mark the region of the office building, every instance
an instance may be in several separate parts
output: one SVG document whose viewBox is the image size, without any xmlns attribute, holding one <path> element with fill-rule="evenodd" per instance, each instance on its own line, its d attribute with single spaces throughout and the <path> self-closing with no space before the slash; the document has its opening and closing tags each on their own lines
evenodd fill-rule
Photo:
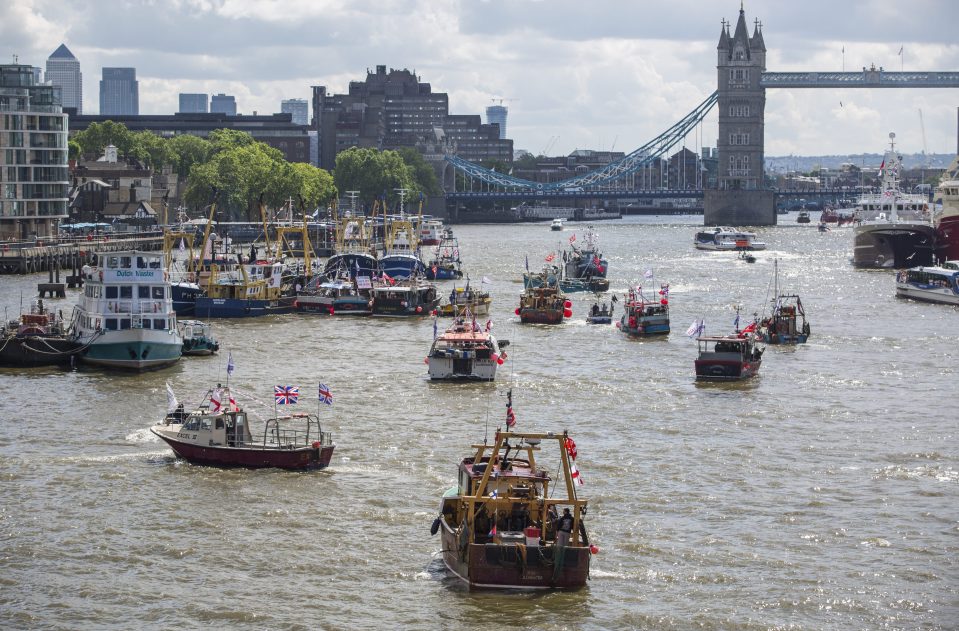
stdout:
<svg viewBox="0 0 959 631">
<path fill-rule="evenodd" d="M 139 115 L 138 98 L 138 85 L 135 68 L 103 67 L 102 72 L 102 78 L 100 82 L 100 115 Z"/>
<path fill-rule="evenodd" d="M 495 124 L 499 126 L 499 139 L 506 139 L 506 124 L 508 112 L 507 106 L 499 105 L 493 105 L 486 108 L 487 124 Z"/>
<path fill-rule="evenodd" d="M 179 93 L 179 113 L 206 113 L 209 111 L 208 102 L 209 98 L 207 94 L 195 93 Z"/>
<path fill-rule="evenodd" d="M 35 84 L 33 67 L 26 65 L 0 65 L 0 172 L 0 240 L 25 240 L 56 235 L 58 221 L 66 218 L 69 181 L 67 139 L 68 118 L 61 108 L 61 87 Z"/>
<path fill-rule="evenodd" d="M 309 104 L 307 100 L 303 99 L 290 99 L 281 101 L 281 113 L 292 113 L 292 123 L 300 125 L 308 125 L 308 120 Z"/>
<path fill-rule="evenodd" d="M 62 107 L 75 110 L 77 114 L 82 114 L 83 105 L 82 90 L 82 75 L 79 62 L 65 44 L 61 44 L 51 55 L 47 60 L 45 76 L 46 81 L 60 87 Z"/>
<path fill-rule="evenodd" d="M 423 152 L 433 152 L 426 148 L 441 145 L 467 160 L 475 161 L 492 160 L 512 163 L 512 140 L 499 138 L 500 131 L 496 126 L 484 125 L 478 115 L 450 115 L 447 93 L 433 93 L 429 83 L 421 82 L 417 76 L 408 70 L 387 69 L 382 64 L 372 72 L 368 71 L 365 81 L 350 81 L 347 94 L 327 94 L 325 86 L 313 86 L 313 115 L 312 126 L 318 133 L 319 166 L 330 171 L 334 166 L 336 154 L 353 146 L 386 149 L 413 147 Z"/>
<path fill-rule="evenodd" d="M 235 116 L 237 113 L 237 109 L 235 97 L 231 95 L 226 95 L 222 93 L 212 96 L 210 104 L 210 113 L 216 113 L 225 114 L 229 116 Z"/>
</svg>

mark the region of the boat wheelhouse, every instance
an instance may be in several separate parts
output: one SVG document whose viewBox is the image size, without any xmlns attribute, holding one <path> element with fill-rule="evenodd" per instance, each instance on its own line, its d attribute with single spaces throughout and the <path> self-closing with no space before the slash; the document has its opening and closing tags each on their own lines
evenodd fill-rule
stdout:
<svg viewBox="0 0 959 631">
<path fill-rule="evenodd" d="M 454 287 L 449 296 L 449 302 L 441 305 L 438 310 L 440 316 L 450 317 L 468 308 L 471 313 L 477 316 L 485 316 L 489 314 L 490 307 L 492 300 L 489 292 L 472 289 L 468 283 L 466 287 Z"/>
<path fill-rule="evenodd" d="M 293 289 L 284 277 L 287 271 L 285 263 L 260 260 L 248 265 L 242 264 L 237 266 L 236 271 L 220 273 L 215 264 L 213 268 L 214 274 L 204 288 L 205 294 L 196 299 L 195 315 L 207 318 L 229 318 L 252 317 L 289 313 L 293 311 L 296 297 Z"/>
<path fill-rule="evenodd" d="M 182 339 L 177 328 L 177 319 L 172 305 L 171 287 L 160 252 L 122 251 L 99 254 L 100 267 L 83 266 L 83 291 L 71 317 L 72 340 L 84 347 L 80 358 L 86 363 L 109 367 L 139 370 L 158 368 L 175 363 L 182 356 Z"/>
<path fill-rule="evenodd" d="M 443 559 L 448 570 L 471 588 L 486 589 L 576 589 L 584 586 L 589 577 L 591 555 L 599 550 L 590 542 L 584 522 L 588 502 L 577 494 L 581 479 L 575 464 L 576 446 L 566 433 L 496 432 L 492 444 L 473 444 L 474 453 L 460 462 L 457 471 L 458 485 L 444 493 L 440 506 L 440 515 L 433 523 L 433 533 L 440 531 Z M 542 452 L 547 447 L 556 449 L 552 454 Z"/>
<path fill-rule="evenodd" d="M 372 316 L 423 316 L 428 315 L 439 305 L 439 299 L 435 285 L 427 281 L 420 276 L 416 276 L 404 280 L 394 281 L 372 287 L 370 291 Z"/>
<path fill-rule="evenodd" d="M 896 283 L 896 295 L 899 297 L 942 304 L 959 305 L 959 261 L 948 261 L 941 266 L 922 266 L 900 271 L 897 276 Z"/>
<path fill-rule="evenodd" d="M 667 335 L 670 331 L 669 306 L 668 298 L 669 284 L 662 284 L 659 292 L 660 298 L 656 300 L 648 300 L 643 294 L 641 287 L 631 288 L 624 298 L 624 312 L 617 327 L 627 335 L 634 337 L 644 337 L 656 335 Z"/>
<path fill-rule="evenodd" d="M 207 393 L 202 404 L 194 411 L 187 413 L 182 409 L 171 412 L 162 421 L 150 428 L 151 432 L 166 442 L 177 456 L 193 464 L 224 467 L 273 468 L 296 470 L 325 468 L 329 465 L 335 447 L 330 432 L 323 432 L 317 415 L 298 413 L 270 418 L 254 429 L 253 420 L 246 411 L 234 404 L 229 388 L 214 388 Z"/>
<path fill-rule="evenodd" d="M 470 316 L 468 309 L 463 309 L 454 320 L 453 324 L 434 340 L 427 357 L 428 371 L 431 380 L 441 380 L 456 381 L 461 380 L 494 381 L 497 367 L 505 361 L 506 355 L 501 351 L 500 344 L 488 329 L 481 328 L 474 318 Z"/>
<path fill-rule="evenodd" d="M 182 355 L 187 356 L 209 356 L 215 354 L 219 349 L 219 345 L 212 332 L 212 325 L 198 320 L 179 320 L 178 326 L 183 342 Z"/>
<path fill-rule="evenodd" d="M 696 379 L 704 381 L 735 381 L 749 378 L 757 374 L 761 364 L 761 360 L 764 349 L 758 345 L 753 324 L 737 334 L 724 336 L 701 336 L 697 338 L 699 349 L 698 357 L 695 361 Z"/>
<path fill-rule="evenodd" d="M 520 298 L 520 304 L 516 311 L 522 324 L 561 324 L 565 318 L 572 316 L 572 303 L 561 290 L 555 279 L 552 283 L 540 286 L 527 286 Z"/>
<path fill-rule="evenodd" d="M 767 244 L 756 240 L 756 233 L 738 230 L 728 227 L 716 227 L 711 229 L 697 232 L 694 238 L 694 245 L 697 249 L 711 251 L 765 250 Z"/>
</svg>

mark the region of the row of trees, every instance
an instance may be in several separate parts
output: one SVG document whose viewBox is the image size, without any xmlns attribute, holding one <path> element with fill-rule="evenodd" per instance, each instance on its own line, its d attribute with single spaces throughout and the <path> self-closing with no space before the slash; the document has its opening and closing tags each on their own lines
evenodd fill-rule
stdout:
<svg viewBox="0 0 959 631">
<path fill-rule="evenodd" d="M 260 199 L 270 207 L 280 207 L 290 198 L 310 209 L 328 206 L 338 195 L 338 191 L 357 191 L 362 204 L 369 206 L 378 198 L 392 205 L 400 198 L 397 189 L 407 189 L 407 200 L 417 199 L 421 195 L 434 195 L 442 192 L 433 169 L 415 149 L 405 148 L 395 151 L 381 151 L 369 148 L 354 148 L 338 153 L 333 174 L 308 164 L 287 162 L 280 151 L 256 140 L 248 133 L 229 129 L 214 130 L 206 139 L 190 135 L 178 135 L 168 139 L 147 131 L 133 132 L 118 122 L 91 123 L 86 130 L 76 133 L 70 141 L 70 157 L 94 159 L 102 155 L 107 145 L 115 145 L 121 157 L 136 160 L 153 169 L 171 166 L 177 174 L 187 179 L 183 201 L 196 210 L 210 203 L 214 190 L 218 192 L 218 208 L 231 218 L 250 220 L 258 219 L 257 210 Z"/>
</svg>

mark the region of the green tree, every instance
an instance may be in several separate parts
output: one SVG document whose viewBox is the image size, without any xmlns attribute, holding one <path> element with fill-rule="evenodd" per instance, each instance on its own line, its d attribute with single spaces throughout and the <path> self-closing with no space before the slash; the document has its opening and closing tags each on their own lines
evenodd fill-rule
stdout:
<svg viewBox="0 0 959 631">
<path fill-rule="evenodd" d="M 247 132 L 231 129 L 218 129 L 213 131 L 209 134 L 208 139 L 211 145 L 211 153 L 215 154 L 235 148 L 250 145 L 256 142 L 251 135 Z"/>
<path fill-rule="evenodd" d="M 380 151 L 370 148 L 358 148 L 354 147 L 337 154 L 334 172 L 334 179 L 337 190 L 342 191 L 354 190 L 359 191 L 360 199 L 369 203 L 385 194 L 388 202 L 392 204 L 400 199 L 396 189 L 404 188 L 409 191 L 406 199 L 411 199 L 421 191 L 413 178 L 412 171 L 396 151 Z"/>
<path fill-rule="evenodd" d="M 173 162 L 174 155 L 168 140 L 157 135 L 150 131 L 132 132 L 132 143 L 129 155 L 151 168 L 158 169 Z"/>
<path fill-rule="evenodd" d="M 404 147 L 397 150 L 402 159 L 411 170 L 413 178 L 419 191 L 426 195 L 439 195 L 443 192 L 433 167 L 425 160 L 420 152 L 413 148 L 408 147 Z"/>
<path fill-rule="evenodd" d="M 94 160 L 102 155 L 106 146 L 111 144 L 117 147 L 119 156 L 126 156 L 130 155 L 134 142 L 133 134 L 123 124 L 108 120 L 101 123 L 97 122 L 91 123 L 87 129 L 76 134 L 73 139 L 81 146 L 83 156 Z"/>
<path fill-rule="evenodd" d="M 82 154 L 83 150 L 81 145 L 73 139 L 68 140 L 68 158 L 71 160 L 79 160 Z"/>
<path fill-rule="evenodd" d="M 212 151 L 211 143 L 205 139 L 187 134 L 182 134 L 173 137 L 168 142 L 172 155 L 172 163 L 176 172 L 182 177 L 187 177 L 193 165 L 207 161 Z"/>
</svg>

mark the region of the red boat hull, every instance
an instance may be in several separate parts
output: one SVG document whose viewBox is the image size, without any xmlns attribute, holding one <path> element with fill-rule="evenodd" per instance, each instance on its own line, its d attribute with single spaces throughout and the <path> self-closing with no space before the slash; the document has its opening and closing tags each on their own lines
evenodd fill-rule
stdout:
<svg viewBox="0 0 959 631">
<path fill-rule="evenodd" d="M 193 464 L 224 467 L 261 468 L 277 468 L 291 470 L 320 469 L 327 467 L 331 460 L 335 445 L 328 445 L 317 447 L 304 447 L 293 449 L 260 449 L 219 446 L 203 446 L 172 440 L 167 437 L 160 436 L 178 456 Z"/>
<path fill-rule="evenodd" d="M 937 257 L 940 261 L 949 260 L 959 260 L 959 215 L 952 215 L 942 219 L 937 228 L 936 233 L 936 253 Z"/>
</svg>

